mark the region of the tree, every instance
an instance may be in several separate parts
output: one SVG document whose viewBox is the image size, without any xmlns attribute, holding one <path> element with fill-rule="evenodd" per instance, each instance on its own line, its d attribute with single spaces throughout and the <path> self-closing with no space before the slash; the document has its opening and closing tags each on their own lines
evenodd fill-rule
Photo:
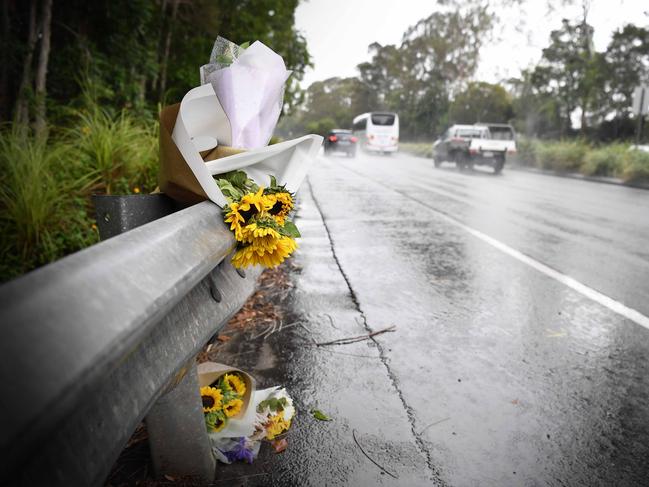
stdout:
<svg viewBox="0 0 649 487">
<path fill-rule="evenodd" d="M 359 65 L 360 80 L 376 94 L 374 110 L 391 110 L 399 113 L 403 136 L 407 139 L 427 138 L 440 131 L 445 123 L 450 94 L 461 87 L 474 74 L 478 64 L 480 50 L 485 38 L 492 29 L 494 16 L 488 9 L 488 5 L 477 2 L 470 2 L 468 7 L 434 13 L 411 27 L 405 32 L 400 46 L 373 44 L 368 48 L 372 57 L 370 62 Z"/>
<path fill-rule="evenodd" d="M 607 85 L 606 96 L 610 100 L 609 107 L 618 119 L 629 115 L 631 110 L 633 91 L 642 82 L 649 83 L 649 29 L 629 24 L 613 33 L 612 38 L 604 55 L 607 66 Z"/>
<path fill-rule="evenodd" d="M 53 106 L 74 104 L 80 93 L 79 80 L 85 72 L 100 86 L 105 107 L 134 109 L 143 116 L 152 116 L 160 100 L 176 102 L 191 88 L 199 85 L 199 68 L 208 61 L 214 40 L 218 34 L 238 43 L 260 40 L 284 57 L 288 69 L 293 70 L 286 93 L 286 108 L 290 109 L 301 99 L 297 84 L 310 61 L 305 39 L 295 28 L 294 13 L 299 0 L 109 0 L 56 2 L 48 20 L 48 6 L 51 0 L 34 0 L 28 2 L 2 1 L 2 62 L 0 77 L 0 117 L 5 120 L 13 115 L 18 120 L 26 122 L 34 118 L 36 109 L 40 127 L 44 119 L 45 97 Z"/>
<path fill-rule="evenodd" d="M 454 123 L 473 124 L 479 122 L 498 122 L 502 123 L 509 122 L 513 115 L 512 101 L 510 96 L 502 86 L 483 82 L 470 82 L 466 89 L 456 95 L 449 108 L 449 122 Z"/>
<path fill-rule="evenodd" d="M 35 112 L 34 129 L 37 136 L 42 137 L 46 135 L 46 108 L 45 101 L 47 94 L 46 84 L 51 42 L 52 0 L 42 0 L 40 28 L 40 49 L 35 78 Z"/>
<path fill-rule="evenodd" d="M 557 130 L 562 124 L 561 114 L 557 100 L 552 94 L 538 90 L 532 82 L 532 72 L 528 70 L 523 70 L 520 78 L 515 78 L 508 80 L 509 92 L 513 95 L 512 106 L 515 117 L 513 121 L 517 131 L 533 137 L 538 137 L 552 135 L 559 136 L 561 132 Z"/>
<path fill-rule="evenodd" d="M 601 58 L 594 50 L 592 42 L 594 30 L 584 19 L 577 23 L 571 23 L 568 19 L 563 19 L 561 28 L 550 32 L 550 45 L 544 49 L 541 62 L 532 74 L 532 83 L 543 93 L 552 95 L 559 99 L 562 123 L 562 133 L 566 133 L 571 126 L 571 115 L 578 108 L 580 113 L 582 134 L 587 130 L 589 109 L 593 108 L 594 93 L 601 89 Z"/>
</svg>

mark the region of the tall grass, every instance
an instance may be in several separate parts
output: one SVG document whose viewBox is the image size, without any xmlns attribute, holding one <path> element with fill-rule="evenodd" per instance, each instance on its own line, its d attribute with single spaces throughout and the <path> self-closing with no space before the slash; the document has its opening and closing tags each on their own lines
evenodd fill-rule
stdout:
<svg viewBox="0 0 649 487">
<path fill-rule="evenodd" d="M 622 170 L 622 177 L 625 182 L 630 183 L 640 183 L 649 184 L 649 153 L 636 150 L 628 150 L 624 159 L 624 162 Z"/>
<path fill-rule="evenodd" d="M 96 234 L 88 217 L 84 202 L 84 195 L 92 183 L 92 174 L 71 178 L 71 167 L 68 162 L 73 149 L 70 144 L 63 142 L 49 144 L 44 140 L 30 136 L 26 129 L 15 127 L 0 134 L 0 246 L 3 256 L 0 266 L 0 278 L 4 280 L 21 274 L 33 268 L 51 261 L 96 241 Z"/>
<path fill-rule="evenodd" d="M 3 256 L 0 265 L 0 281 L 4 281 L 97 242 L 98 238 L 90 197 L 91 193 L 122 194 L 152 192 L 157 184 L 158 154 L 158 125 L 149 119 L 140 119 L 125 111 L 114 114 L 97 101 L 97 97 L 91 93 L 84 95 L 82 107 L 66 113 L 66 128 L 49 131 L 56 136 L 47 140 L 34 138 L 26 127 L 7 127 L 0 130 L 0 248 Z"/>
<path fill-rule="evenodd" d="M 579 173 L 590 176 L 616 177 L 629 184 L 649 183 L 649 153 L 632 148 L 627 144 L 620 143 L 593 147 L 581 141 L 544 141 L 528 139 L 522 139 L 517 142 L 518 153 L 517 157 L 520 164 L 551 170 L 560 173 Z"/>
<path fill-rule="evenodd" d="M 75 155 L 81 162 L 84 172 L 97 174 L 99 182 L 92 190 L 107 194 L 121 194 L 144 190 L 154 190 L 158 166 L 157 149 L 158 131 L 156 123 L 148 126 L 139 123 L 124 111 L 115 117 L 97 105 L 88 110 L 77 111 L 76 123 L 67 133 L 67 139 L 75 145 Z"/>
<path fill-rule="evenodd" d="M 559 172 L 578 172 L 584 160 L 588 147 L 586 144 L 580 141 L 562 141 L 545 144 L 539 144 L 536 150 L 536 159 L 537 163 L 541 168 L 552 170 Z"/>
<path fill-rule="evenodd" d="M 628 156 L 629 151 L 627 145 L 621 144 L 611 144 L 611 145 L 599 147 L 591 150 L 587 153 L 581 166 L 581 172 L 586 175 L 591 176 L 608 176 L 621 177 L 623 173 L 623 169 L 625 165 L 625 160 Z"/>
<path fill-rule="evenodd" d="M 403 152 L 409 153 L 416 156 L 430 158 L 433 156 L 432 151 L 432 143 L 427 143 L 399 142 L 399 150 Z"/>
</svg>

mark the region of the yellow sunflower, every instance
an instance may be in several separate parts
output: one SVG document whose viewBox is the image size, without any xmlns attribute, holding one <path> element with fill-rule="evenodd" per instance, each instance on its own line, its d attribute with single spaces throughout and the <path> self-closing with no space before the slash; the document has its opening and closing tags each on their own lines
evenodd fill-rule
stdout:
<svg viewBox="0 0 649 487">
<path fill-rule="evenodd" d="M 268 211 L 272 206 L 272 202 L 267 199 L 263 194 L 264 188 L 260 187 L 256 193 L 248 193 L 243 196 L 239 202 L 239 206 L 240 210 L 244 212 L 248 212 L 254 207 L 257 213 L 264 211 Z"/>
<path fill-rule="evenodd" d="M 223 381 L 227 386 L 230 390 L 236 392 L 237 395 L 242 396 L 246 393 L 246 387 L 244 382 L 238 375 L 234 374 L 224 374 Z"/>
<path fill-rule="evenodd" d="M 241 268 L 257 265 L 262 265 L 268 268 L 275 267 L 280 264 L 297 248 L 297 244 L 292 238 L 282 236 L 278 239 L 271 236 L 266 236 L 260 238 L 254 239 L 251 244 L 239 249 L 234 255 L 231 260 L 234 267 Z"/>
<path fill-rule="evenodd" d="M 222 395 L 221 390 L 208 386 L 204 386 L 206 387 L 201 387 L 200 391 L 203 407 L 203 412 L 207 413 L 215 411 L 221 408 L 222 400 Z"/>
<path fill-rule="evenodd" d="M 221 414 L 223 413 L 220 413 L 213 418 L 213 422 L 209 423 L 209 428 L 211 432 L 218 432 L 222 430 L 227 425 L 227 421 L 226 417 Z"/>
<path fill-rule="evenodd" d="M 242 228 L 242 240 L 252 243 L 254 239 L 265 237 L 280 238 L 281 235 L 278 232 L 272 228 L 264 226 L 260 226 L 258 223 L 254 222 L 249 224 Z"/>
<path fill-rule="evenodd" d="M 235 238 L 239 241 L 243 240 L 242 227 L 242 223 L 246 223 L 244 218 L 239 211 L 239 203 L 233 203 L 229 205 L 229 210 L 224 219 L 225 223 L 230 223 L 230 230 L 235 233 Z"/>
<path fill-rule="evenodd" d="M 267 196 L 273 204 L 271 208 L 268 210 L 275 218 L 279 225 L 284 225 L 286 218 L 293 208 L 294 204 L 291 194 L 287 192 L 282 192 L 276 193 Z"/>
<path fill-rule="evenodd" d="M 266 425 L 266 438 L 269 440 L 273 440 L 274 438 L 290 428 L 291 421 L 284 420 L 283 413 L 279 413 L 270 417 L 269 421 Z"/>
<path fill-rule="evenodd" d="M 243 405 L 243 401 L 239 399 L 233 399 L 224 405 L 223 409 L 227 417 L 231 417 L 235 416 L 240 413 L 241 409 Z"/>
</svg>

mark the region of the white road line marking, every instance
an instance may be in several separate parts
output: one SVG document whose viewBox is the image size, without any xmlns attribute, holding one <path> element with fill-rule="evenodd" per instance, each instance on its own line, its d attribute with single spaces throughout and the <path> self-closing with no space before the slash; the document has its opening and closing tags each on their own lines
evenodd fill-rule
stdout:
<svg viewBox="0 0 649 487">
<path fill-rule="evenodd" d="M 491 237 L 456 220 L 440 212 L 436 212 L 448 221 L 463 229 L 474 236 L 491 245 L 502 252 L 524 263 L 551 278 L 561 283 L 603 306 L 649 330 L 649 318 L 638 311 L 623 304 L 567 275 L 560 272 Z"/>
<path fill-rule="evenodd" d="M 568 275 L 562 273 L 536 260 L 500 241 L 455 219 L 423 202 L 396 189 L 389 187 L 394 191 L 425 206 L 451 224 L 462 229 L 504 253 L 531 267 L 545 275 L 561 283 L 597 303 L 649 330 L 649 317 L 584 284 Z M 366 177 L 383 186 L 388 186 L 365 175 L 347 168 L 351 172 Z M 437 192 L 431 188 L 431 192 Z"/>
</svg>

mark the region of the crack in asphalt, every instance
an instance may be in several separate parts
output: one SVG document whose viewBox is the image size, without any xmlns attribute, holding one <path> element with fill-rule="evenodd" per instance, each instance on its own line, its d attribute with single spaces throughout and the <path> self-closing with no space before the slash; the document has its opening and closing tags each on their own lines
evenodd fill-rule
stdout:
<svg viewBox="0 0 649 487">
<path fill-rule="evenodd" d="M 386 370 L 389 378 L 406 412 L 416 444 L 422 455 L 425 455 L 427 467 L 433 475 L 433 480 L 438 482 L 436 484 L 441 486 L 445 485 L 441 480 L 440 473 L 433 463 L 431 455 L 422 438 L 417 432 L 415 424 L 415 414 L 413 408 L 408 404 L 400 387 L 396 376 L 389 364 L 389 360 L 382 345 L 377 340 L 375 337 L 370 337 L 370 339 L 378 349 L 380 359 Z M 329 242 L 331 251 L 335 262 L 348 288 L 353 303 L 362 320 L 364 327 L 368 333 L 373 332 L 367 321 L 367 318 L 361 307 L 360 302 L 352 286 L 349 278 L 344 270 L 336 252 L 335 245 L 326 219 L 319 203 L 315 196 L 311 182 L 308 177 L 307 180 L 310 194 L 323 223 Z"/>
</svg>

